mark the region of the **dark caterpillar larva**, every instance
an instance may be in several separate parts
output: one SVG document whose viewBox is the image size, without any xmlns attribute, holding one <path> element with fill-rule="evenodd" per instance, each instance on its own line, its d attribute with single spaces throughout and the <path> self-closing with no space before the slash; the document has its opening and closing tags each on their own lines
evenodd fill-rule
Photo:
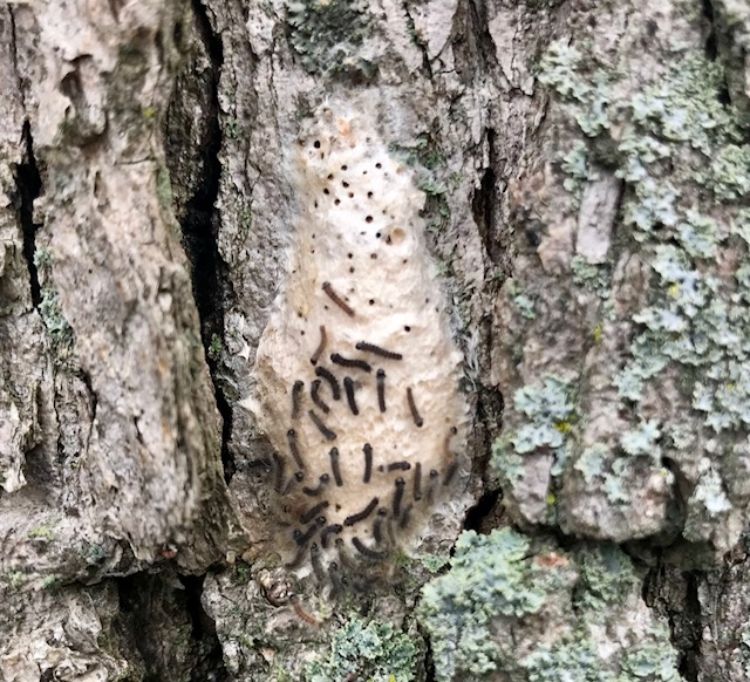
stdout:
<svg viewBox="0 0 750 682">
<path fill-rule="evenodd" d="M 350 317 L 355 317 L 355 312 L 333 289 L 329 282 L 324 282 L 322 285 L 322 289 L 333 302 Z"/>
<path fill-rule="evenodd" d="M 365 462 L 365 466 L 363 480 L 364 483 L 369 483 L 371 478 L 372 471 L 373 453 L 371 445 L 367 442 L 363 447 L 364 456 Z"/>
<path fill-rule="evenodd" d="M 367 505 L 367 506 L 360 511 L 347 517 L 344 522 L 345 527 L 351 526 L 367 518 L 375 509 L 379 501 L 377 497 L 374 497 Z"/>
<path fill-rule="evenodd" d="M 309 410 L 308 414 L 311 420 L 315 425 L 326 440 L 331 441 L 336 439 L 336 433 L 327 427 L 313 410 Z"/>
<path fill-rule="evenodd" d="M 313 365 L 316 365 L 320 357 L 324 351 L 327 343 L 327 337 L 325 325 L 321 325 L 319 328 L 321 338 L 318 346 L 311 357 L 310 360 Z"/>
<path fill-rule="evenodd" d="M 326 499 L 311 508 L 302 514 L 300 518 L 301 523 L 306 524 L 313 520 L 322 511 L 330 506 L 330 504 Z"/>
<path fill-rule="evenodd" d="M 324 414 L 328 414 L 330 410 L 329 406 L 325 403 L 319 395 L 320 388 L 322 384 L 322 382 L 319 378 L 311 382 L 311 398 L 313 402 Z"/>
<path fill-rule="evenodd" d="M 291 417 L 293 420 L 298 418 L 299 414 L 302 394 L 304 387 L 304 382 L 300 380 L 296 380 L 293 385 L 292 392 L 292 410 Z"/>
<path fill-rule="evenodd" d="M 369 352 L 387 359 L 398 360 L 402 360 L 402 354 L 384 349 L 376 345 L 364 341 L 360 341 L 355 346 L 356 349 L 364 352 Z"/>
<path fill-rule="evenodd" d="M 334 447 L 329 451 L 329 455 L 331 463 L 331 467 L 335 482 L 338 487 L 342 486 L 343 482 L 340 470 L 339 459 L 339 453 L 338 448 Z"/>
<path fill-rule="evenodd" d="M 412 389 L 411 387 L 407 387 L 406 391 L 407 395 L 407 399 L 410 411 L 414 422 L 417 427 L 421 427 L 423 424 L 423 420 L 418 411 L 415 402 Z"/>
<path fill-rule="evenodd" d="M 386 554 L 368 547 L 356 536 L 352 538 L 352 544 L 358 552 L 368 559 L 375 560 L 382 560 Z"/>
<path fill-rule="evenodd" d="M 287 439 L 290 451 L 291 454 L 295 462 L 300 469 L 306 469 L 305 464 L 301 456 L 298 445 L 296 431 L 290 428 L 287 432 Z"/>
<path fill-rule="evenodd" d="M 348 404 L 351 411 L 356 417 L 359 413 L 359 410 L 355 400 L 355 396 L 354 392 L 355 388 L 353 380 L 348 376 L 343 379 L 344 386 Z"/>
<path fill-rule="evenodd" d="M 376 373 L 377 389 L 377 394 L 379 410 L 382 414 L 386 411 L 385 394 L 385 380 L 386 374 L 383 369 L 378 369 Z"/>
<path fill-rule="evenodd" d="M 371 365 L 365 361 L 360 359 L 352 359 L 344 357 L 338 353 L 334 353 L 330 355 L 330 361 L 343 367 L 360 369 L 361 370 L 369 373 L 372 369 Z"/>
</svg>

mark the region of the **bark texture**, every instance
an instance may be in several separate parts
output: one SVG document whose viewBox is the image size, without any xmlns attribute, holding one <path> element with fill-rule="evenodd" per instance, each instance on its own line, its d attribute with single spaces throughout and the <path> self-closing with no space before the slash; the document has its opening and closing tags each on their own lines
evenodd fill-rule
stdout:
<svg viewBox="0 0 750 682">
<path fill-rule="evenodd" d="M 740 0 L 635 2 L 432 0 L 420 2 L 194 0 L 27 1 L 0 5 L 0 418 L 0 680 L 280 680 L 411 679 L 739 681 L 750 676 L 747 557 L 750 402 L 750 206 L 750 10 Z M 284 568 L 279 555 L 283 527 L 274 515 L 273 448 L 259 426 L 254 359 L 279 291 L 289 277 L 289 251 L 303 214 L 289 159 L 328 101 L 352 103 L 375 120 L 378 134 L 424 193 L 425 239 L 450 308 L 451 332 L 464 357 L 461 389 L 470 408 L 471 485 L 425 523 L 420 544 L 391 557 L 377 580 L 344 565 L 350 580 L 338 590 Z"/>
</svg>

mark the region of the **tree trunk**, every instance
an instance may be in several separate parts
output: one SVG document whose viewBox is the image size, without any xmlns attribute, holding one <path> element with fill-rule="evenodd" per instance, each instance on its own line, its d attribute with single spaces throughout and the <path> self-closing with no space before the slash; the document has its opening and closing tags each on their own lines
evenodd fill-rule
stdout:
<svg viewBox="0 0 750 682">
<path fill-rule="evenodd" d="M 750 580 L 745 578 L 750 466 L 750 205 L 750 11 L 741 0 L 637 2 L 430 0 L 421 2 L 193 0 L 13 1 L 0 6 L 0 546 L 0 680 L 413 680 L 738 681 L 750 678 Z"/>
</svg>

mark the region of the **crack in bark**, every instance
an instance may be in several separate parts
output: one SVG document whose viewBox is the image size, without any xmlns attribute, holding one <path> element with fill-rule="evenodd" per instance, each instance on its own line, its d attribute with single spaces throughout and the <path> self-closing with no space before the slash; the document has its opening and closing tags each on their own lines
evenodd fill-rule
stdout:
<svg viewBox="0 0 750 682">
<path fill-rule="evenodd" d="M 37 309 L 41 302 L 41 288 L 35 260 L 36 247 L 35 243 L 36 231 L 39 226 L 33 222 L 34 202 L 42 193 L 42 182 L 34 154 L 30 123 L 27 119 L 23 125 L 22 138 L 25 148 L 22 162 L 16 165 L 15 172 L 16 196 L 16 207 L 19 225 L 21 229 L 23 238 L 23 247 L 22 251 L 28 267 L 32 303 Z"/>
<path fill-rule="evenodd" d="M 120 605 L 117 626 L 132 644 L 139 655 L 145 667 L 145 680 L 152 682 L 165 679 L 166 668 L 170 667 L 169 673 L 177 674 L 170 666 L 176 662 L 185 665 L 186 660 L 181 658 L 180 653 L 189 661 L 189 678 L 179 678 L 191 682 L 223 682 L 229 679 L 223 660 L 222 650 L 214 622 L 203 609 L 201 598 L 205 576 L 175 576 L 179 583 L 173 583 L 170 587 L 168 574 L 151 575 L 147 572 L 139 572 L 116 580 Z M 187 642 L 180 637 L 188 625 L 191 633 Z M 175 651 L 168 646 L 178 644 L 183 651 Z"/>
<path fill-rule="evenodd" d="M 223 44 L 220 36 L 213 31 L 205 5 L 199 0 L 193 0 L 192 6 L 198 29 L 198 37 L 203 45 L 210 62 L 210 90 L 206 112 L 206 129 L 201 156 L 201 176 L 191 197 L 186 204 L 181 223 L 184 247 L 191 264 L 193 294 L 200 320 L 201 335 L 213 383 L 217 406 L 223 419 L 222 436 L 222 461 L 226 482 L 230 480 L 234 470 L 234 463 L 228 446 L 232 429 L 232 413 L 217 376 L 220 359 L 210 351 L 216 338 L 224 342 L 224 293 L 226 289 L 226 266 L 219 252 L 218 240 L 221 218 L 215 205 L 219 194 L 221 171 L 219 156 L 222 145 L 222 133 L 219 119 L 220 109 L 218 95 L 220 74 L 223 63 Z"/>
<path fill-rule="evenodd" d="M 706 56 L 710 61 L 715 61 L 718 54 L 716 25 L 715 18 L 715 12 L 711 0 L 702 0 L 702 12 L 709 25 L 709 32 L 705 42 L 705 50 Z"/>
<path fill-rule="evenodd" d="M 494 167 L 496 162 L 495 139 L 495 131 L 489 127 L 486 131 L 488 150 L 488 163 L 482 174 L 479 189 L 475 190 L 472 199 L 472 209 L 474 220 L 484 247 L 485 254 L 493 266 L 499 262 L 501 255 L 498 242 L 496 238 L 497 234 L 496 220 L 497 212 L 497 179 Z"/>
<path fill-rule="evenodd" d="M 402 8 L 406 18 L 408 31 L 413 38 L 414 43 L 422 53 L 423 59 L 423 64 L 422 65 L 429 79 L 432 80 L 433 77 L 432 68 L 429 57 L 426 44 L 417 37 L 416 26 L 413 18 L 409 11 L 409 7 L 408 2 L 402 2 Z"/>
<path fill-rule="evenodd" d="M 26 110 L 25 93 L 24 94 L 23 82 L 18 67 L 17 38 L 17 33 L 15 15 L 12 5 L 8 4 L 8 11 L 10 19 L 11 33 L 11 48 L 13 67 L 17 82 L 19 94 L 24 111 Z"/>
<path fill-rule="evenodd" d="M 686 682 L 698 682 L 698 662 L 701 656 L 702 630 L 702 618 L 700 602 L 698 593 L 699 575 L 695 570 L 685 573 L 686 581 L 686 589 L 683 619 L 685 626 L 687 640 L 684 645 L 674 644 L 679 652 L 679 659 L 678 670 Z"/>
</svg>

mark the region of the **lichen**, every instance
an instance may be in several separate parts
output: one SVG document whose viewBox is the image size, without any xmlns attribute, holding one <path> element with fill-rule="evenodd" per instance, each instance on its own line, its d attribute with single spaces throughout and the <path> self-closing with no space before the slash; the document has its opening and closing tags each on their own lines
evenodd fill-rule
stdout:
<svg viewBox="0 0 750 682">
<path fill-rule="evenodd" d="M 288 3 L 288 22 L 291 28 L 291 43 L 295 51 L 299 55 L 302 65 L 310 74 L 327 74 L 355 70 L 368 77 L 374 75 L 375 65 L 359 55 L 362 44 L 366 38 L 369 24 L 368 4 L 360 1 L 352 2 L 345 0 L 302 0 Z"/>
<path fill-rule="evenodd" d="M 327 656 L 309 664 L 304 672 L 304 679 L 308 682 L 329 682 L 333 680 L 360 679 L 375 682 L 409 682 L 415 678 L 418 658 L 420 651 L 410 636 L 395 629 L 392 625 L 376 621 L 366 622 L 356 617 L 349 620 L 336 630 Z"/>
<path fill-rule="evenodd" d="M 492 620 L 503 616 L 514 618 L 537 612 L 542 606 L 546 592 L 546 574 L 537 571 L 527 557 L 530 547 L 529 540 L 516 533 L 505 529 L 493 531 L 489 536 L 478 535 L 472 531 L 463 533 L 457 542 L 450 572 L 425 586 L 420 611 L 423 622 L 430 636 L 437 677 L 441 680 L 453 680 L 458 670 L 478 675 L 496 670 L 500 662 L 501 654 L 491 637 Z"/>
<path fill-rule="evenodd" d="M 507 528 L 483 536 L 470 531 L 460 536 L 449 572 L 424 586 L 418 614 L 430 638 L 437 680 L 482 679 L 505 679 L 521 682 L 558 680 L 564 682 L 649 680 L 653 682 L 678 682 L 675 651 L 670 645 L 668 629 L 657 621 L 640 600 L 641 575 L 626 555 L 613 545 L 578 545 L 564 552 L 549 541 L 533 541 Z M 540 640 L 537 627 L 544 622 L 545 636 Z M 610 625 L 616 623 L 618 628 L 608 635 Z"/>
<path fill-rule="evenodd" d="M 57 358 L 64 359 L 69 353 L 74 341 L 74 332 L 62 312 L 57 292 L 50 288 L 44 287 L 41 293 L 41 300 L 39 304 L 39 312 L 53 346 Z"/>
<path fill-rule="evenodd" d="M 513 394 L 514 414 L 504 433 L 494 445 L 491 463 L 492 470 L 502 483 L 514 485 L 522 480 L 524 473 L 523 457 L 536 453 L 551 454 L 554 460 L 551 471 L 553 477 L 562 473 L 569 454 L 568 450 L 577 419 L 573 388 L 570 383 L 555 375 L 548 375 L 538 383 L 520 388 Z M 554 505 L 548 505 L 548 514 L 554 514 Z"/>
<path fill-rule="evenodd" d="M 634 331 L 625 363 L 612 365 L 611 381 L 621 400 L 620 413 L 633 423 L 616 441 L 576 451 L 575 444 L 569 461 L 597 487 L 620 501 L 633 495 L 618 477 L 631 467 L 617 458 L 650 455 L 656 464 L 664 449 L 682 451 L 678 442 L 694 442 L 680 427 L 691 420 L 690 433 L 704 431 L 706 452 L 718 457 L 746 437 L 750 427 L 750 306 L 750 268 L 746 265 L 750 232 L 746 204 L 750 194 L 750 148 L 742 114 L 722 97 L 727 77 L 722 61 L 711 61 L 684 45 L 674 47 L 680 58 L 632 94 L 627 83 L 628 74 L 598 59 L 596 51 L 554 42 L 541 60 L 539 79 L 556 93 L 562 108 L 585 139 L 566 154 L 564 188 L 574 192 L 574 180 L 584 181 L 583 150 L 588 164 L 603 163 L 625 183 L 621 214 L 625 229 L 618 229 L 618 243 L 650 268 L 646 303 L 633 313 L 630 322 Z M 571 264 L 574 284 L 599 295 L 610 316 L 613 312 L 612 286 L 606 268 L 599 269 L 574 256 Z M 644 400 L 671 390 L 673 384 L 679 396 L 671 417 L 656 425 L 652 413 L 644 414 Z M 695 494 L 687 502 L 704 521 L 712 515 Z M 511 456 L 504 452 L 502 465 L 513 464 Z M 524 478 L 516 460 L 515 480 Z M 721 504 L 734 505 L 730 491 Z M 719 483 L 724 470 L 716 468 Z M 500 444 L 514 441 L 506 435 Z M 725 523 L 714 514 L 713 523 Z M 708 529 L 703 522 L 691 526 Z"/>
<path fill-rule="evenodd" d="M 588 148 L 583 142 L 579 141 L 566 153 L 561 155 L 560 160 L 561 169 L 566 176 L 562 184 L 566 190 L 578 196 L 589 177 L 588 158 Z"/>
</svg>

